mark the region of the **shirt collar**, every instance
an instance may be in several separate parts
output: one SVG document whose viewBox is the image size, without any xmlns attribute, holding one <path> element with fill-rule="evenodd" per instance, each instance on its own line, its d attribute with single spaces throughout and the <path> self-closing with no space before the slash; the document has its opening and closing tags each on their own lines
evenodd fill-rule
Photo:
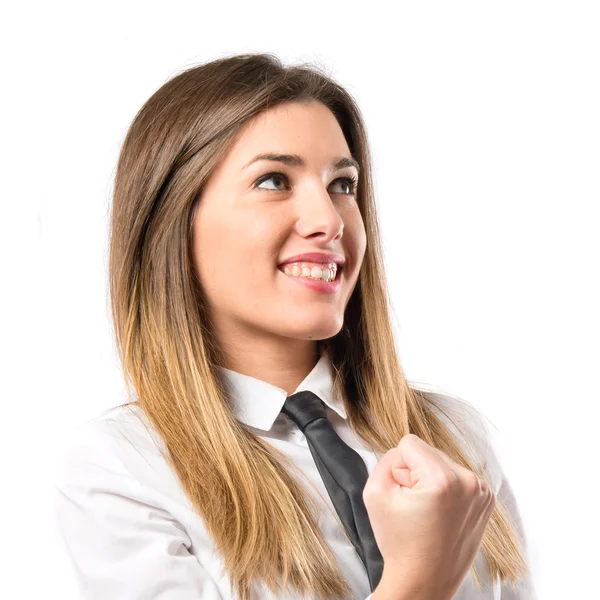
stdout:
<svg viewBox="0 0 600 600">
<path fill-rule="evenodd" d="M 218 367 L 224 376 L 225 384 L 228 390 L 235 418 L 246 425 L 266 431 L 270 430 L 273 424 L 279 415 L 288 396 L 287 391 L 265 381 L 222 367 Z M 332 366 L 328 353 L 323 349 L 321 356 L 313 369 L 298 386 L 294 393 L 307 390 L 314 393 L 330 408 L 343 418 L 347 418 L 343 405 L 339 398 L 334 397 Z"/>
</svg>

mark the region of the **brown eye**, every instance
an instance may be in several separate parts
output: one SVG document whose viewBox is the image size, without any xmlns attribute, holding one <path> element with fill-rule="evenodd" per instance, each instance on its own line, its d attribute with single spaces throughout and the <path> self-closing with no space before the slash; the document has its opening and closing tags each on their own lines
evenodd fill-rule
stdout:
<svg viewBox="0 0 600 600">
<path fill-rule="evenodd" d="M 357 182 L 357 178 L 353 177 L 343 177 L 336 180 L 333 182 L 341 182 L 348 187 L 348 192 L 342 192 L 346 195 L 355 195 L 356 193 Z"/>
<path fill-rule="evenodd" d="M 266 181 L 272 180 L 276 182 L 283 182 L 287 181 L 285 176 L 280 173 L 270 173 L 258 179 L 256 183 L 256 187 L 260 189 L 274 189 L 270 188 L 260 187 L 260 185 Z M 275 191 L 282 191 L 282 189 L 276 186 Z"/>
<path fill-rule="evenodd" d="M 281 182 L 287 183 L 287 178 L 283 173 L 277 172 L 271 172 L 259 178 L 255 183 L 254 187 L 265 190 L 276 191 L 285 191 L 285 188 L 278 187 L 277 183 L 275 184 L 275 188 L 261 187 L 262 183 L 271 180 L 275 182 Z M 347 191 L 341 193 L 344 195 L 356 195 L 357 182 L 358 180 L 356 176 L 350 176 L 348 177 L 342 177 L 333 181 L 333 183 L 341 182 L 347 186 Z"/>
</svg>

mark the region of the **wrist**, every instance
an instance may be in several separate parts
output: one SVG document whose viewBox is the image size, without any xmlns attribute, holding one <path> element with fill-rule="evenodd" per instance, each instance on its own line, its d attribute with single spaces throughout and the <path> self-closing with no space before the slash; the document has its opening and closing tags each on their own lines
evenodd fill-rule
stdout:
<svg viewBox="0 0 600 600">
<path fill-rule="evenodd" d="M 382 577 L 372 594 L 371 600 L 447 600 L 447 597 L 438 594 L 432 590 L 424 589 L 424 585 L 412 585 L 407 582 L 405 578 L 399 578 L 397 574 L 394 577 L 386 576 L 385 569 Z"/>
</svg>

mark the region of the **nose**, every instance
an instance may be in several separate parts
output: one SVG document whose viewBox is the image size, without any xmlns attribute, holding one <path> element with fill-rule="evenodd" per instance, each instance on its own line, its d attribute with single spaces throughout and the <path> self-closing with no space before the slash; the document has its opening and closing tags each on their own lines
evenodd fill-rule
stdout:
<svg viewBox="0 0 600 600">
<path fill-rule="evenodd" d="M 340 213 L 333 202 L 329 192 L 322 186 L 318 186 L 315 191 L 308 192 L 303 195 L 298 204 L 298 218 L 296 227 L 299 233 L 304 237 L 313 236 L 317 234 L 325 241 L 332 239 L 336 239 L 342 235 L 344 227 L 344 222 Z"/>
</svg>

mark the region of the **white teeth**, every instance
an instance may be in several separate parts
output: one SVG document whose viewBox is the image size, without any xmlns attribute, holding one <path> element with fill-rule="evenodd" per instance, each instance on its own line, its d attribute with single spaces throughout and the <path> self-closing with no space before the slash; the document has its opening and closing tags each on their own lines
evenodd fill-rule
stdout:
<svg viewBox="0 0 600 600">
<path fill-rule="evenodd" d="M 284 268 L 284 274 L 297 277 L 308 277 L 329 282 L 336 278 L 337 266 L 335 263 L 331 263 L 323 268 L 316 266 L 311 267 L 305 264 L 300 265 L 294 262 L 293 266 L 286 265 Z"/>
</svg>

